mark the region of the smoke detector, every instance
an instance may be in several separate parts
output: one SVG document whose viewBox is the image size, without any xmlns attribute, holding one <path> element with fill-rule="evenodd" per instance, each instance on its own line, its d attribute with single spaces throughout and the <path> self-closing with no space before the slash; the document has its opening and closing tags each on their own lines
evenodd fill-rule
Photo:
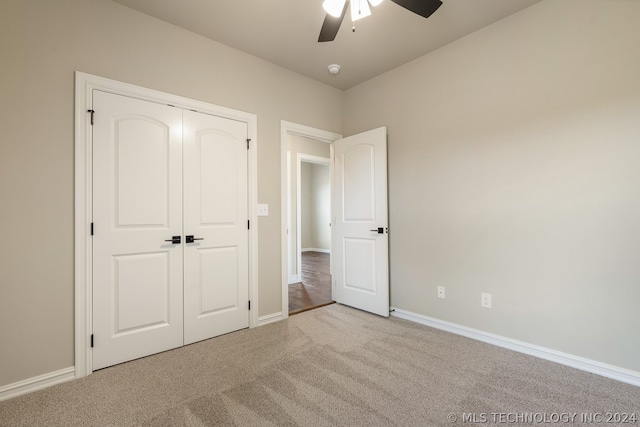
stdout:
<svg viewBox="0 0 640 427">
<path fill-rule="evenodd" d="M 337 64 L 332 64 L 328 66 L 328 70 L 330 74 L 334 75 L 338 74 L 341 68 L 341 66 Z"/>
</svg>

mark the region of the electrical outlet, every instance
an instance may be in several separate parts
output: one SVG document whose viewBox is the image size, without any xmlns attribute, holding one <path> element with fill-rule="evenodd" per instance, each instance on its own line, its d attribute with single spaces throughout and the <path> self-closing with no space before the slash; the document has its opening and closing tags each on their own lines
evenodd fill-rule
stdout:
<svg viewBox="0 0 640 427">
<path fill-rule="evenodd" d="M 444 286 L 438 286 L 437 289 L 437 294 L 438 298 L 444 299 L 445 297 L 445 290 Z"/>
<path fill-rule="evenodd" d="M 492 298 L 491 294 L 482 292 L 484 293 L 481 293 L 481 306 L 487 308 L 491 308 L 492 306 Z"/>
</svg>

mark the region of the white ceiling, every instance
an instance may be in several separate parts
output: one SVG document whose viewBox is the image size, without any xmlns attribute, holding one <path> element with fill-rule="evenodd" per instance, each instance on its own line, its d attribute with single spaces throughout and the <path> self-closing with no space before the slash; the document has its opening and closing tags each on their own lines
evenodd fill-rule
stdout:
<svg viewBox="0 0 640 427">
<path fill-rule="evenodd" d="M 339 89 L 347 89 L 425 54 L 529 6 L 541 0 L 443 0 L 443 5 L 429 18 L 425 19 L 387 0 L 372 10 L 372 15 L 356 22 L 356 31 L 352 33 L 352 23 L 348 12 L 334 42 L 317 43 L 317 38 L 325 16 L 321 0 L 114 0 L 116 2 L 266 60 Z M 343 67 L 338 75 L 331 75 L 326 67 L 335 62 Z"/>
</svg>

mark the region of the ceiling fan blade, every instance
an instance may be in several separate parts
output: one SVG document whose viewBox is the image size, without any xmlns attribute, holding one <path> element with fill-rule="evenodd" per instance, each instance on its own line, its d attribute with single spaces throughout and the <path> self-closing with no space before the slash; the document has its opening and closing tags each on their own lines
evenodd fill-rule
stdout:
<svg viewBox="0 0 640 427">
<path fill-rule="evenodd" d="M 408 10 L 417 14 L 425 18 L 427 18 L 432 14 L 442 5 L 442 1 L 438 0 L 390 0 L 393 2 Z"/>
<path fill-rule="evenodd" d="M 344 7 L 340 17 L 335 17 L 328 14 L 326 16 L 319 34 L 318 42 L 324 42 L 333 41 L 337 34 L 343 20 L 346 14 L 347 7 L 350 1 L 345 1 Z"/>
</svg>

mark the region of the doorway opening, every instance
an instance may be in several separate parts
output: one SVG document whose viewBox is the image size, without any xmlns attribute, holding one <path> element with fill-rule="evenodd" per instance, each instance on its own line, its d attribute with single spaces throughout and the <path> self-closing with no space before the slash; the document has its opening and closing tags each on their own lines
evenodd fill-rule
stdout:
<svg viewBox="0 0 640 427">
<path fill-rule="evenodd" d="M 342 137 L 340 135 L 288 122 L 282 121 L 282 213 L 282 276 L 283 280 L 282 295 L 282 317 L 333 303 L 331 288 L 331 195 L 332 170 L 331 165 L 332 142 Z"/>
<path fill-rule="evenodd" d="M 290 137 L 289 142 L 289 152 L 296 152 L 296 172 L 289 185 L 292 191 L 289 196 L 292 201 L 291 206 L 292 211 L 289 215 L 291 223 L 289 240 L 291 249 L 289 288 L 289 314 L 294 314 L 333 303 L 331 292 L 330 260 L 331 248 L 331 190 L 329 146 L 324 143 L 299 137 Z M 305 154 L 311 150 L 324 156 Z"/>
</svg>

